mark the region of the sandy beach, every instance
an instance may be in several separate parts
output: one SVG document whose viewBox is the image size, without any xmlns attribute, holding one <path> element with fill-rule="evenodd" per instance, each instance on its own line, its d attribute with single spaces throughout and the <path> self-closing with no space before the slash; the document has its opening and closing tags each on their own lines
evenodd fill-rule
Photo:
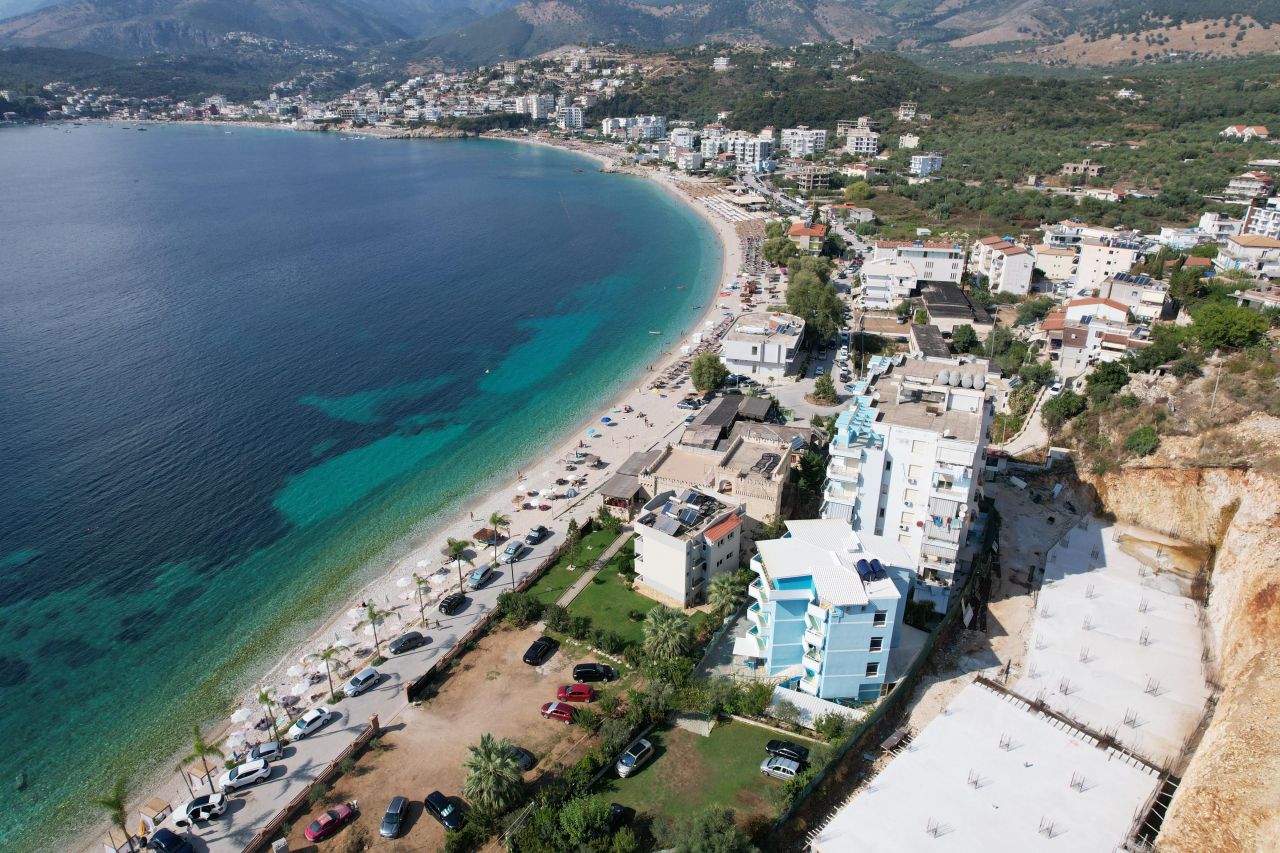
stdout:
<svg viewBox="0 0 1280 853">
<path fill-rule="evenodd" d="M 318 668 L 301 666 L 302 659 L 336 642 L 367 656 L 373 643 L 357 625 L 359 604 L 371 601 L 395 614 L 381 631 L 384 640 L 418 621 L 415 575 L 430 578 L 423 594 L 428 606 L 459 586 L 457 574 L 441 554 L 449 537 L 469 540 L 495 511 L 510 517 L 512 535 L 518 537 L 539 524 L 562 534 L 571 517 L 581 523 L 601 506 L 597 490 L 629 455 L 677 439 L 687 412 L 675 406 L 691 388 L 686 367 L 697 352 L 718 347 L 718 340 L 740 311 L 739 289 L 719 296 L 725 285 L 743 274 L 744 249 L 740 226 L 717 215 L 680 186 L 689 179 L 649 169 L 620 169 L 609 147 L 576 142 L 560 144 L 539 139 L 503 135 L 501 139 L 560 148 L 594 159 L 606 171 L 623 171 L 653 181 L 695 212 L 713 228 L 722 246 L 721 266 L 713 280 L 690 284 L 706 295 L 684 328 L 659 329 L 669 344 L 660 360 L 650 365 L 635 365 L 630 389 L 595 412 L 584 412 L 576 428 L 559 437 L 547 452 L 514 468 L 504 485 L 470 502 L 451 517 L 437 519 L 430 534 L 414 539 L 388 570 L 334 610 L 335 615 L 261 677 L 230 718 L 241 721 L 210 727 L 214 740 L 231 735 L 226 752 L 267 737 L 242 728 L 245 719 L 262 716 L 256 697 L 259 688 L 271 688 L 277 697 L 296 697 L 294 707 L 301 710 L 323 700 L 328 692 L 327 684 L 313 675 Z M 162 786 L 145 786 L 130 805 L 130 815 L 136 815 L 141 804 L 156 796 L 177 804 L 187 799 L 188 789 L 178 774 Z M 597 468 L 568 471 L 568 462 L 579 452 L 593 454 L 602 460 Z M 84 836 L 78 848 L 99 850 L 103 829 L 100 825 Z M 554 481 L 584 478 L 575 497 L 563 497 L 565 489 Z M 537 561 L 525 560 L 516 579 L 526 576 Z M 487 550 L 479 546 L 478 564 Z M 399 711 L 407 706 L 401 693 Z M 384 713 L 383 726 L 393 721 Z"/>
</svg>

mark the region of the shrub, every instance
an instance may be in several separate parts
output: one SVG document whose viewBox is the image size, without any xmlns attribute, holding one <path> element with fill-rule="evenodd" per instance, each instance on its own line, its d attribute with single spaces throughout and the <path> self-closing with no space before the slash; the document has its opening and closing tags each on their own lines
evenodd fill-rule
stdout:
<svg viewBox="0 0 1280 853">
<path fill-rule="evenodd" d="M 340 691 L 336 691 L 329 696 L 326 700 L 328 704 L 333 705 L 338 703 L 345 697 L 345 693 Z"/>
<path fill-rule="evenodd" d="M 375 666 L 379 666 L 384 664 L 387 662 L 387 658 L 383 655 L 379 654 L 371 660 L 371 665 Z"/>
<path fill-rule="evenodd" d="M 327 785 L 320 783 L 314 783 L 308 790 L 306 800 L 309 806 L 314 806 L 325 798 L 328 794 L 330 789 Z"/>
<path fill-rule="evenodd" d="M 627 646 L 627 642 L 621 635 L 614 631 L 596 630 L 594 633 L 594 642 L 597 648 L 606 653 L 612 655 L 617 655 L 622 653 Z"/>
<path fill-rule="evenodd" d="M 638 668 L 643 666 L 648 660 L 648 656 L 640 645 L 636 644 L 630 644 L 624 649 L 623 658 L 630 666 Z"/>
<path fill-rule="evenodd" d="M 601 746 L 611 754 L 621 751 L 630 741 L 633 727 L 622 719 L 605 719 L 601 725 L 599 731 Z"/>
<path fill-rule="evenodd" d="M 567 629 L 569 618 L 567 609 L 557 604 L 550 604 L 545 607 L 543 614 L 543 618 L 548 629 L 554 631 L 563 632 Z"/>
<path fill-rule="evenodd" d="M 1130 382 L 1129 372 L 1123 365 L 1117 362 L 1110 362 L 1098 365 L 1086 380 L 1087 393 L 1090 400 L 1096 403 L 1106 401 Z"/>
<path fill-rule="evenodd" d="M 627 615 L 629 620 L 633 622 L 641 622 L 644 618 L 645 614 L 637 609 L 630 609 Z"/>
<path fill-rule="evenodd" d="M 511 591 L 505 591 L 499 594 L 497 601 L 497 609 L 507 623 L 516 627 L 524 627 L 536 621 L 541 617 L 544 607 L 541 601 L 528 593 Z"/>
<path fill-rule="evenodd" d="M 1051 432 L 1055 432 L 1065 423 L 1083 412 L 1086 407 L 1086 402 L 1084 397 L 1071 391 L 1065 391 L 1059 395 L 1043 404 L 1041 408 L 1041 419 L 1046 428 Z"/>
<path fill-rule="evenodd" d="M 839 740 L 845 733 L 849 720 L 844 715 L 834 712 L 827 712 L 816 718 L 814 722 L 814 730 L 826 740 L 833 742 Z"/>
<path fill-rule="evenodd" d="M 467 821 L 461 829 L 446 834 L 444 849 L 446 853 L 470 853 L 481 848 L 488 839 L 490 834 L 477 823 Z"/>
<path fill-rule="evenodd" d="M 574 616 L 569 619 L 567 628 L 567 632 L 573 639 L 581 641 L 587 640 L 591 636 L 592 628 L 592 622 L 590 618 L 586 616 Z"/>
<path fill-rule="evenodd" d="M 1159 436 L 1152 427 L 1142 427 L 1131 432 L 1125 440 L 1125 449 L 1137 456 L 1144 457 L 1154 452 L 1159 447 Z"/>
<path fill-rule="evenodd" d="M 619 696 L 616 692 L 610 691 L 606 691 L 598 694 L 596 705 L 597 709 L 606 717 L 616 717 L 621 705 L 621 701 Z"/>
<path fill-rule="evenodd" d="M 758 717 L 763 716 L 773 695 L 773 688 L 770 683 L 758 681 L 753 681 L 740 689 L 735 700 L 735 711 L 743 716 Z"/>
<path fill-rule="evenodd" d="M 355 768 L 356 764 L 355 759 L 349 756 L 343 759 L 339 764 L 339 771 L 344 775 L 350 774 Z"/>
<path fill-rule="evenodd" d="M 798 724 L 801 713 L 799 708 L 793 703 L 784 699 L 776 702 L 772 707 L 770 713 L 773 718 L 779 721 L 790 725 L 794 725 Z"/>
</svg>

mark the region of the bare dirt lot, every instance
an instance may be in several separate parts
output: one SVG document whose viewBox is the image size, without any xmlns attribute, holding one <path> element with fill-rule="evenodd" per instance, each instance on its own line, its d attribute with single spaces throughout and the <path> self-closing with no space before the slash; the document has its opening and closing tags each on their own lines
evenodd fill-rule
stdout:
<svg viewBox="0 0 1280 853">
<path fill-rule="evenodd" d="M 538 635 L 534 629 L 518 630 L 501 628 L 480 640 L 476 648 L 461 658 L 456 669 L 435 698 L 384 724 L 383 748 L 367 751 L 353 771 L 338 780 L 324 803 L 358 800 L 362 813 L 355 823 L 328 841 L 315 844 L 305 841 L 303 829 L 327 807 L 321 804 L 295 822 L 289 840 L 292 851 L 343 851 L 360 836 L 368 843 L 365 849 L 403 853 L 440 850 L 445 842 L 443 829 L 423 808 L 423 797 L 433 789 L 458 798 L 466 775 L 461 765 L 469 747 L 487 732 L 533 752 L 539 761 L 526 777 L 531 783 L 547 770 L 576 761 L 592 744 L 581 728 L 543 719 L 538 711 L 543 703 L 554 699 L 557 688 L 568 682 L 572 665 L 592 658 L 575 656 L 567 647 L 561 648 L 540 668 L 524 665 L 520 657 Z M 378 838 L 378 827 L 389 800 L 398 794 L 410 798 L 412 804 L 401 838 L 394 840 Z"/>
</svg>

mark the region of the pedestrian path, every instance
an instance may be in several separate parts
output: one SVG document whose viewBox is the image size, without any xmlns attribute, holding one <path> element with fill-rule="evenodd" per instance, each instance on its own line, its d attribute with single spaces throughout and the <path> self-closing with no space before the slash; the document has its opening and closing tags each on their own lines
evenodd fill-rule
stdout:
<svg viewBox="0 0 1280 853">
<path fill-rule="evenodd" d="M 561 607 L 567 607 L 585 587 L 625 544 L 633 536 L 633 531 L 624 527 L 617 537 L 570 588 L 565 591 L 555 604 Z"/>
</svg>

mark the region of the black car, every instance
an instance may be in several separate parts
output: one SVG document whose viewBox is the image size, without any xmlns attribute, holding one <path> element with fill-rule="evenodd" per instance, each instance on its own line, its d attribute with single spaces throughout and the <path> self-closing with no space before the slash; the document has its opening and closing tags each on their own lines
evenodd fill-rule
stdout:
<svg viewBox="0 0 1280 853">
<path fill-rule="evenodd" d="M 446 615 L 453 615 L 464 605 L 467 599 L 464 593 L 459 592 L 455 592 L 442 599 L 438 608 L 440 612 Z"/>
<path fill-rule="evenodd" d="M 556 642 L 551 638 L 543 636 L 537 639 L 529 648 L 525 653 L 523 657 L 523 662 L 532 666 L 536 666 L 540 665 L 546 661 L 554 651 L 556 647 Z"/>
<path fill-rule="evenodd" d="M 459 830 L 463 824 L 463 815 L 457 806 L 448 798 L 439 791 L 432 791 L 424 800 L 425 810 L 438 820 L 446 830 Z"/>
<path fill-rule="evenodd" d="M 610 804 L 607 826 L 609 833 L 613 833 L 622 827 L 632 822 L 636 814 L 636 810 L 620 803 L 614 802 Z"/>
<path fill-rule="evenodd" d="M 545 540 L 550 534 L 549 529 L 542 525 L 538 525 L 531 530 L 525 537 L 525 545 L 534 546 Z"/>
<path fill-rule="evenodd" d="M 390 643 L 388 647 L 392 654 L 398 654 L 412 650 L 425 645 L 429 640 L 419 632 L 415 631 L 411 631 L 397 638 Z"/>
<path fill-rule="evenodd" d="M 807 763 L 809 753 L 808 749 L 793 742 L 781 740 L 770 740 L 766 745 L 766 751 L 771 755 L 777 756 L 795 761 L 801 764 Z"/>
<path fill-rule="evenodd" d="M 166 828 L 158 828 L 151 837 L 146 849 L 160 853 L 194 853 L 194 848 L 191 843 L 181 836 Z"/>
<path fill-rule="evenodd" d="M 396 796 L 391 801 L 380 825 L 379 834 L 382 838 L 395 839 L 400 833 L 403 822 L 407 814 L 409 801 L 406 797 Z"/>
<path fill-rule="evenodd" d="M 509 750 L 516 761 L 518 767 L 522 773 L 527 772 L 535 766 L 537 762 L 536 758 L 532 753 L 527 750 L 511 744 Z"/>
<path fill-rule="evenodd" d="M 572 673 L 573 681 L 579 683 L 586 683 L 616 680 L 617 672 L 607 665 L 596 663 L 583 663 L 575 666 Z"/>
</svg>

